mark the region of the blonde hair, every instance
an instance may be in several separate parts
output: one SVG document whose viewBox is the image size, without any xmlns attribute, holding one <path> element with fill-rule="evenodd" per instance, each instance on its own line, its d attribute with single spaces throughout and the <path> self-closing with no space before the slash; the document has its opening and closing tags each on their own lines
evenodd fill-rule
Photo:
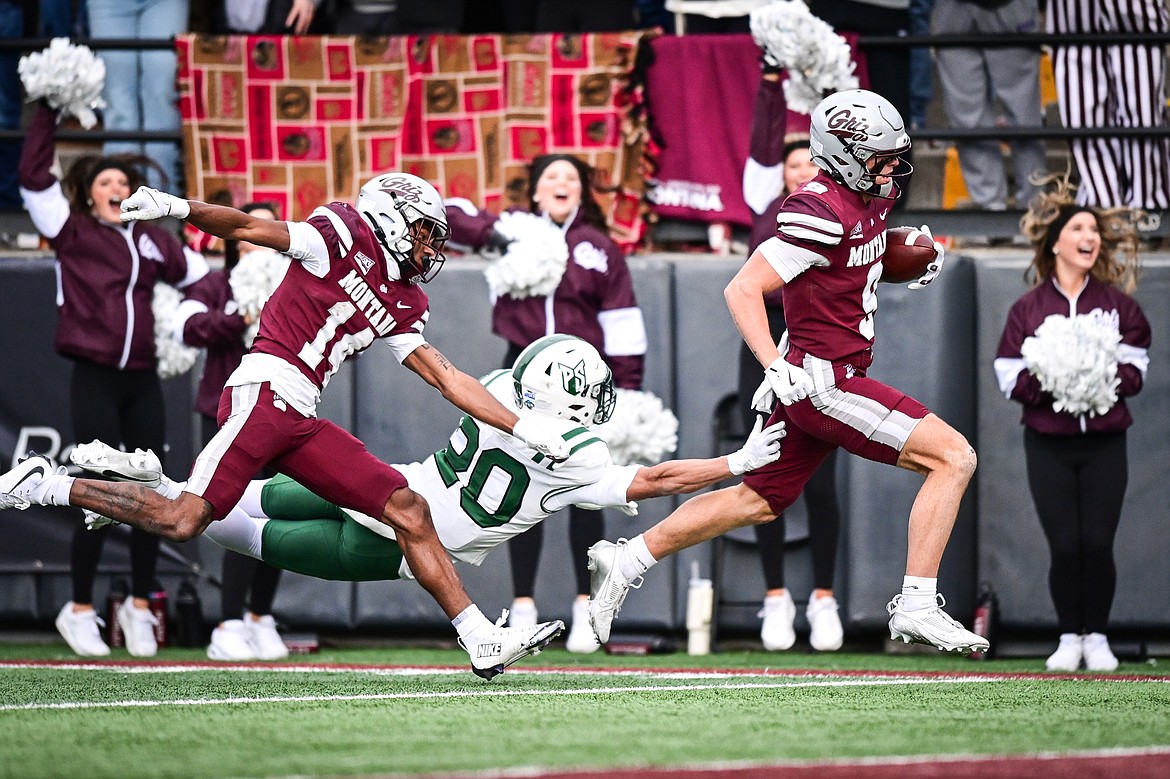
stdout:
<svg viewBox="0 0 1170 779">
<path fill-rule="evenodd" d="M 1076 213 L 1087 212 L 1095 218 L 1101 238 L 1099 255 L 1090 273 L 1095 279 L 1129 293 L 1136 289 L 1140 273 L 1136 221 L 1144 215 L 1141 211 L 1125 208 L 1104 209 L 1075 204 L 1076 187 L 1070 181 L 1070 171 L 1040 178 L 1037 182 L 1046 188 L 1033 199 L 1020 222 L 1021 233 L 1032 242 L 1035 252 L 1024 278 L 1036 287 L 1052 276 L 1055 268 L 1054 246 L 1065 225 Z"/>
</svg>

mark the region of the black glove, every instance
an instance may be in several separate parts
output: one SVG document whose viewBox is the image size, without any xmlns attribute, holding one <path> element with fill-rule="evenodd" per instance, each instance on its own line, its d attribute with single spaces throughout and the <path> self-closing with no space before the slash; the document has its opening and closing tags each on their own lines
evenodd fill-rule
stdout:
<svg viewBox="0 0 1170 779">
<path fill-rule="evenodd" d="M 488 236 L 485 245 L 485 249 L 502 254 L 506 253 L 508 247 L 512 240 L 499 231 L 494 227 Z"/>
</svg>

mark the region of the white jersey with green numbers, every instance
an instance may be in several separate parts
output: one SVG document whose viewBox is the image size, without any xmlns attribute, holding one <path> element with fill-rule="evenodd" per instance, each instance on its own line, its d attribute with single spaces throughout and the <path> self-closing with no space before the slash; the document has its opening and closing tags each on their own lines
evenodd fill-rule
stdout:
<svg viewBox="0 0 1170 779">
<path fill-rule="evenodd" d="M 392 466 L 406 476 L 410 487 L 427 499 L 438 537 L 454 559 L 478 566 L 490 550 L 547 518 L 551 514 L 572 504 L 618 508 L 632 514 L 635 507 L 625 497 L 640 465 L 620 466 L 613 464 L 607 444 L 591 430 L 575 422 L 540 416 L 541 423 L 562 432 L 572 451 L 566 460 L 556 465 L 518 439 L 465 415 L 445 448 L 420 463 Z M 505 407 L 514 407 L 512 372 L 498 369 L 481 381 Z M 375 519 L 346 510 L 356 521 L 384 537 L 394 538 L 393 530 Z M 402 578 L 414 578 L 404 560 L 401 571 Z"/>
</svg>

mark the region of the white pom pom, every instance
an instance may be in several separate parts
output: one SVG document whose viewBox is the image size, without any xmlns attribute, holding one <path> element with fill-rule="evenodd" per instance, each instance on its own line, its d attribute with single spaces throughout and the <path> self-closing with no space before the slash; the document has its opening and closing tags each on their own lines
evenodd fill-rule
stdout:
<svg viewBox="0 0 1170 779">
<path fill-rule="evenodd" d="M 495 229 L 512 241 L 503 255 L 490 263 L 485 273 L 493 298 L 506 294 L 516 298 L 551 295 L 560 283 L 568 262 L 568 249 L 562 230 L 550 221 L 538 215 L 522 212 L 504 212 L 496 223 Z"/>
<path fill-rule="evenodd" d="M 75 116 L 86 130 L 96 125 L 95 109 L 102 109 L 106 105 L 101 96 L 105 78 L 105 64 L 88 47 L 71 44 L 67 38 L 54 38 L 47 49 L 21 57 L 17 68 L 29 100 L 43 99 L 62 114 Z"/>
<path fill-rule="evenodd" d="M 614 462 L 620 465 L 637 463 L 644 464 L 655 464 L 678 448 L 678 419 L 657 396 L 649 392 L 623 389 L 617 389 L 617 399 L 612 417 L 605 424 L 594 426 L 594 431 L 607 442 Z"/>
<path fill-rule="evenodd" d="M 859 84 L 848 43 L 825 22 L 812 14 L 802 0 L 785 0 L 760 7 L 751 12 L 750 22 L 753 39 L 764 51 L 766 61 L 775 66 L 788 69 L 788 78 L 783 85 L 789 109 L 807 115 L 827 93 L 857 88 Z"/>
<path fill-rule="evenodd" d="M 181 375 L 190 370 L 195 363 L 199 353 L 199 349 L 185 345 L 176 335 L 173 321 L 179 305 L 183 299 L 183 294 L 171 286 L 158 282 L 153 289 L 152 310 L 154 318 L 154 336 L 158 375 L 162 378 L 166 379 Z"/>
<path fill-rule="evenodd" d="M 1117 375 L 1117 350 L 1121 338 L 1114 315 L 1095 309 L 1090 313 L 1068 317 L 1056 314 L 1048 316 L 1032 336 L 1025 339 L 1020 349 L 1028 370 L 1036 376 L 1043 390 L 1054 396 L 1053 409 L 1071 414 L 1094 416 L 1104 414 L 1117 402 L 1117 390 L 1121 381 Z"/>
<path fill-rule="evenodd" d="M 258 322 L 262 309 L 283 279 L 289 267 L 290 262 L 288 257 L 275 251 L 260 249 L 248 253 L 242 256 L 229 275 L 229 283 L 240 314 L 251 319 L 254 323 L 249 326 L 244 335 L 244 343 L 250 347 L 258 330 Z"/>
</svg>

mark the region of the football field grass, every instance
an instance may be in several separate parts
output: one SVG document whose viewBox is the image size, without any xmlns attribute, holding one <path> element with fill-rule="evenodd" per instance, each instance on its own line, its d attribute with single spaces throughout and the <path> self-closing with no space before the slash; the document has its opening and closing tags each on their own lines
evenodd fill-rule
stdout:
<svg viewBox="0 0 1170 779">
<path fill-rule="evenodd" d="M 667 768 L 655 776 L 680 775 L 685 769 L 754 768 L 753 776 L 783 776 L 810 763 L 845 767 L 846 775 L 865 776 L 865 766 L 902 763 L 898 775 L 929 776 L 934 772 L 905 774 L 905 765 L 964 756 L 1100 757 L 1136 760 L 1101 776 L 1170 776 L 1170 678 L 1165 664 L 1124 664 L 1118 673 L 1101 676 L 1044 673 L 1042 659 L 972 662 L 955 656 L 728 652 L 697 658 L 679 655 L 645 657 L 575 656 L 557 648 L 523 661 L 489 683 L 472 676 L 459 649 L 330 650 L 277 663 L 213 664 L 198 650 L 165 649 L 157 659 L 140 663 L 119 650 L 109 659 L 83 662 L 60 645 L 0 646 L 0 777 L 183 777 L 296 777 L 470 774 L 484 776 L 533 775 L 585 769 L 599 776 L 636 775 L 636 769 Z M 1014 772 L 988 760 L 979 774 L 939 768 L 937 775 L 1006 777 Z M 1043 776 L 1090 775 L 1046 762 Z"/>
</svg>

